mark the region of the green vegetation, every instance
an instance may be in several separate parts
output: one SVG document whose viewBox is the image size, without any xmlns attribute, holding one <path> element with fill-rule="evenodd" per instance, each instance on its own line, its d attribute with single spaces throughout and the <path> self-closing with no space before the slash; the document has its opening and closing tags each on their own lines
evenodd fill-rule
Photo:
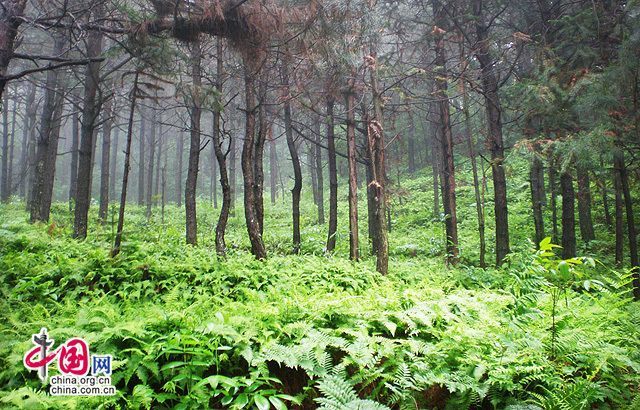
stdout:
<svg viewBox="0 0 640 410">
<path fill-rule="evenodd" d="M 325 227 L 315 224 L 311 198 L 303 198 L 301 255 L 290 255 L 289 204 L 267 207 L 265 241 L 271 257 L 263 263 L 251 257 L 240 208 L 229 222 L 227 259 L 216 258 L 212 230 L 218 213 L 203 201 L 199 205 L 200 247 L 184 245 L 184 211 L 168 205 L 163 225 L 158 213 L 147 223 L 143 207 L 129 207 L 122 252 L 115 260 L 108 257 L 114 231 L 111 224 L 92 223 L 87 241 L 79 242 L 70 238 L 72 216 L 64 203 L 54 205 L 52 223 L 29 225 L 21 202 L 0 207 L 0 387 L 0 406 L 27 408 L 286 408 L 293 407 L 337 409 L 432 408 L 587 409 L 638 408 L 640 375 L 640 308 L 631 298 L 630 272 L 612 270 L 608 232 L 599 230 L 599 241 L 578 252 L 586 257 L 560 262 L 548 240 L 537 253 L 527 238 L 532 236 L 526 189 L 510 186 L 510 212 L 515 252 L 501 269 L 474 268 L 476 242 L 472 187 L 460 179 L 459 208 L 462 265 L 450 270 L 443 265 L 443 223 L 431 215 L 430 178 L 422 176 L 402 181 L 406 197 L 392 204 L 392 230 L 390 234 L 390 274 L 384 277 L 375 272 L 374 257 L 356 263 L 348 261 L 348 237 L 345 226 L 340 226 L 336 255 L 324 256 Z M 36 374 L 23 368 L 22 356 L 32 346 L 29 337 L 45 325 L 57 341 L 76 336 L 85 337 L 93 352 L 113 354 L 115 361 L 113 379 L 118 395 L 106 398 L 55 398 L 47 395 Z M 519 165 L 509 170 L 513 184 L 527 184 L 520 176 Z M 340 221 L 346 221 L 346 201 L 341 197 Z M 596 223 L 601 217 L 594 208 Z"/>
</svg>

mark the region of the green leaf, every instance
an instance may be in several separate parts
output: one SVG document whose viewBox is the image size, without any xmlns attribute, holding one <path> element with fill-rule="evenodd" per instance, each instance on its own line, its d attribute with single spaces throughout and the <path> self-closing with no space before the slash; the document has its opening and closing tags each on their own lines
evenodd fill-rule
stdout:
<svg viewBox="0 0 640 410">
<path fill-rule="evenodd" d="M 287 407 L 284 402 L 277 397 L 273 396 L 269 397 L 269 400 L 277 410 L 285 410 L 288 408 Z"/>
<path fill-rule="evenodd" d="M 270 405 L 269 400 L 268 400 L 264 397 L 260 395 L 256 395 L 255 397 L 254 395 L 254 401 L 259 410 L 268 410 L 270 409 Z"/>
<path fill-rule="evenodd" d="M 249 402 L 249 398 L 248 398 L 247 394 L 243 393 L 239 395 L 234 402 L 234 405 L 238 407 L 237 408 L 241 409 L 245 407 Z"/>
</svg>

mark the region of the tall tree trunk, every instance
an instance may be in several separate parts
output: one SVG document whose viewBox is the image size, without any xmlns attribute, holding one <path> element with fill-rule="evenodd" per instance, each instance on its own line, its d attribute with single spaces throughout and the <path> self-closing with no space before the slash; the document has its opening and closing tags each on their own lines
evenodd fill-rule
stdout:
<svg viewBox="0 0 640 410">
<path fill-rule="evenodd" d="M 567 259 L 572 258 L 576 256 L 575 214 L 575 196 L 573 184 L 573 178 L 569 170 L 566 170 L 561 173 L 560 180 L 562 196 L 562 258 Z"/>
<path fill-rule="evenodd" d="M 184 140 L 184 133 L 185 132 L 181 131 L 178 136 L 177 147 L 176 151 L 177 155 L 177 164 L 175 185 L 176 189 L 176 198 L 177 206 L 180 207 L 182 206 L 182 198 L 183 190 L 182 186 L 183 182 L 183 174 Z"/>
<path fill-rule="evenodd" d="M 613 174 L 614 180 L 615 210 L 615 261 L 618 266 L 622 268 L 624 257 L 624 222 L 623 209 L 624 205 L 622 191 L 622 182 L 620 173 L 615 168 L 615 162 Z"/>
<path fill-rule="evenodd" d="M 614 172 L 618 173 L 619 187 L 621 189 L 625 207 L 627 226 L 627 230 L 631 267 L 635 269 L 633 275 L 633 292 L 635 300 L 640 300 L 640 272 L 638 268 L 640 267 L 638 256 L 637 239 L 634 216 L 633 209 L 633 203 L 630 190 L 629 183 L 628 173 L 622 148 L 618 147 L 614 150 Z"/>
<path fill-rule="evenodd" d="M 372 170 L 375 205 L 376 229 L 375 236 L 377 237 L 376 270 L 383 275 L 388 274 L 388 232 L 386 216 L 387 198 L 386 187 L 387 179 L 386 170 L 383 116 L 383 101 L 381 92 L 378 84 L 377 63 L 377 58 L 376 51 L 372 49 L 370 55 L 372 63 L 370 65 L 370 83 L 372 95 L 373 107 L 373 116 L 367 124 L 368 150 L 372 165 Z"/>
<path fill-rule="evenodd" d="M 142 106 L 140 111 L 141 123 L 140 127 L 138 161 L 139 162 L 138 167 L 138 205 L 141 206 L 144 204 L 145 194 L 145 167 L 146 161 L 145 157 L 146 151 L 146 117 L 147 110 Z"/>
<path fill-rule="evenodd" d="M 0 201 L 4 202 L 8 202 L 9 196 L 9 184 L 10 184 L 8 176 L 9 172 L 9 105 L 9 91 L 3 94 L 2 111 L 3 124 L 2 145 L 2 153 L 0 191 Z"/>
<path fill-rule="evenodd" d="M 237 187 L 236 180 L 236 162 L 237 154 L 236 143 L 236 139 L 234 136 L 230 136 L 229 149 L 229 179 L 230 197 L 229 212 L 230 216 L 235 216 L 235 208 Z"/>
<path fill-rule="evenodd" d="M 158 206 L 158 201 L 160 194 L 160 187 L 162 167 L 163 166 L 162 161 L 163 154 L 166 150 L 164 146 L 164 135 L 162 127 L 163 118 L 162 115 L 162 110 L 157 115 L 157 134 L 156 138 L 157 150 L 157 159 L 155 162 L 156 164 L 154 174 L 155 178 L 154 187 L 154 193 L 152 201 L 154 207 Z"/>
<path fill-rule="evenodd" d="M 111 251 L 111 256 L 114 257 L 120 253 L 122 237 L 127 193 L 129 172 L 130 172 L 130 166 L 131 150 L 133 129 L 134 117 L 137 99 L 138 89 L 139 72 L 136 72 L 130 99 L 130 109 L 125 150 L 124 166 L 119 210 L 119 214 L 117 226 L 117 230 L 113 247 Z"/>
<path fill-rule="evenodd" d="M 27 95 L 23 125 L 21 155 L 19 194 L 21 197 L 26 199 L 28 177 L 29 171 L 29 150 L 32 144 L 31 141 L 32 140 L 31 135 L 34 133 L 36 113 L 37 108 L 35 103 L 36 89 L 35 85 L 31 84 Z"/>
<path fill-rule="evenodd" d="M 594 227 L 593 226 L 591 210 L 591 195 L 589 171 L 583 165 L 578 163 L 576 166 L 576 173 L 578 189 L 577 200 L 578 198 L 578 206 L 579 224 L 582 240 L 587 243 L 595 239 Z"/>
<path fill-rule="evenodd" d="M 103 97 L 98 95 L 100 84 L 100 62 L 92 62 L 87 65 L 85 79 L 85 92 L 83 106 L 78 171 L 78 178 L 73 237 L 81 239 L 86 238 L 87 233 L 88 215 L 91 197 L 91 184 L 96 131 L 96 121 L 99 115 Z M 101 31 L 93 31 L 88 34 L 87 47 L 87 56 L 91 58 L 101 55 L 103 37 Z M 104 15 L 104 5 L 100 4 L 96 9 L 94 17 L 99 20 Z"/>
<path fill-rule="evenodd" d="M 327 252 L 333 252 L 336 244 L 338 197 L 337 163 L 335 141 L 334 116 L 334 97 L 328 93 L 326 103 L 327 135 L 327 139 L 329 171 L 329 185 L 330 189 L 329 206 L 329 217 L 328 236 L 326 248 Z"/>
<path fill-rule="evenodd" d="M 293 132 L 291 102 L 291 96 L 289 88 L 289 73 L 288 68 L 291 64 L 290 57 L 286 56 L 282 65 L 282 73 L 284 93 L 284 118 L 286 139 L 292 163 L 294 174 L 294 185 L 291 190 L 292 196 L 292 218 L 293 232 L 292 236 L 293 242 L 293 254 L 299 254 L 301 244 L 300 221 L 300 205 L 302 185 L 302 172 L 301 165 L 298 153 L 298 148 L 293 136 Z"/>
<path fill-rule="evenodd" d="M 104 109 L 104 119 L 102 128 L 103 140 L 101 156 L 100 194 L 99 213 L 99 218 L 102 223 L 107 221 L 110 196 L 109 187 L 110 178 L 111 136 L 113 125 L 113 121 L 115 113 L 114 100 L 111 98 L 107 100 Z M 111 177 L 115 180 L 115 174 Z"/>
<path fill-rule="evenodd" d="M 315 153 L 314 157 L 315 163 L 315 172 L 317 184 L 317 196 L 318 223 L 322 225 L 325 223 L 324 198 L 324 181 L 322 157 L 322 153 L 320 129 L 320 122 L 317 122 L 317 129 L 314 137 L 315 145 Z"/>
<path fill-rule="evenodd" d="M 56 70 L 49 70 L 46 77 L 45 94 L 35 157 L 35 169 L 31 186 L 30 215 L 30 221 L 49 221 L 51 198 L 52 193 L 59 136 L 56 132 L 56 122 L 59 118 L 63 102 L 63 91 L 61 85 L 61 74 Z M 54 55 L 61 55 L 66 44 L 66 39 L 57 32 L 54 36 Z"/>
<path fill-rule="evenodd" d="M 415 123 L 413 115 L 410 111 L 409 113 L 409 128 L 407 140 L 407 149 L 408 159 L 407 168 L 409 173 L 413 174 L 416 170 L 416 148 L 415 127 Z"/>
<path fill-rule="evenodd" d="M 436 96 L 438 101 L 441 131 L 441 149 L 440 153 L 442 158 L 442 196 L 445 219 L 447 262 L 454 265 L 458 262 L 458 242 L 455 182 L 455 172 L 453 150 L 453 139 L 450 120 L 449 99 L 447 94 L 448 84 L 448 74 L 446 66 L 446 55 L 444 34 L 438 34 L 435 45 L 436 58 L 434 62 L 437 68 L 436 85 Z M 433 5 L 435 16 L 435 22 L 438 27 L 444 26 L 446 16 L 445 8 L 439 0 L 433 0 Z"/>
<path fill-rule="evenodd" d="M 264 193 L 264 146 L 266 141 L 273 138 L 273 125 L 268 117 L 267 106 L 267 85 L 269 80 L 266 71 L 260 71 L 258 91 L 259 90 L 258 117 L 259 128 L 254 143 L 254 160 L 253 164 L 254 170 L 253 176 L 255 181 L 253 185 L 256 214 L 261 236 L 262 237 L 264 229 L 264 201 L 263 197 Z M 276 164 L 277 162 L 277 151 L 276 153 Z"/>
<path fill-rule="evenodd" d="M 211 199 L 213 203 L 214 209 L 218 208 L 217 182 L 218 176 L 217 162 L 215 150 L 215 147 L 212 148 L 211 163 L 211 185 L 210 189 L 211 193 Z M 219 111 L 214 111 L 213 114 L 212 131 L 212 135 L 220 132 L 220 128 L 219 121 L 220 121 L 219 114 L 216 113 Z"/>
<path fill-rule="evenodd" d="M 483 0 L 474 0 L 473 5 L 476 24 L 476 33 L 477 37 L 476 56 L 480 64 L 482 73 L 481 77 L 489 130 L 487 145 L 491 154 L 491 163 L 494 191 L 494 205 L 496 248 L 496 263 L 499 267 L 510 250 L 508 222 L 507 189 L 505 173 L 503 165 L 504 157 L 504 148 L 501 117 L 502 113 L 501 104 L 498 92 L 499 85 L 495 70 L 496 63 L 491 56 L 488 34 L 489 28 L 484 21 L 483 8 Z"/>
<path fill-rule="evenodd" d="M 80 119 L 79 112 L 80 108 L 79 105 L 80 97 L 74 94 L 74 101 L 79 102 L 71 107 L 73 111 L 71 116 L 72 126 L 72 131 L 71 164 L 69 184 L 69 210 L 72 211 L 76 201 L 77 188 L 78 170 L 79 142 L 80 144 Z"/>
<path fill-rule="evenodd" d="M 430 141 L 431 143 L 431 156 L 432 174 L 433 206 L 433 217 L 439 220 L 441 211 L 440 202 L 440 185 L 442 181 L 441 175 L 440 164 L 441 162 L 440 145 L 439 131 L 437 127 L 434 127 Z"/>
<path fill-rule="evenodd" d="M 18 33 L 18 29 L 22 22 L 21 16 L 23 16 L 27 2 L 26 0 L 4 0 L 0 9 L 0 98 L 3 94 L 7 83 L 6 77 L 9 65 L 14 56 L 15 40 Z M 8 109 L 5 106 L 3 110 Z"/>
<path fill-rule="evenodd" d="M 7 178 L 8 186 L 8 195 L 10 198 L 13 193 L 14 189 L 14 179 L 13 175 L 14 163 L 13 165 L 14 159 L 15 135 L 16 123 L 16 118 L 18 107 L 18 97 L 16 94 L 13 99 L 12 115 L 11 124 L 11 135 L 9 145 L 9 151 L 8 155 L 9 157 Z"/>
<path fill-rule="evenodd" d="M 612 226 L 612 222 L 609 204 L 609 200 L 607 187 L 606 182 L 606 178 L 603 178 L 600 184 L 603 206 L 604 215 L 605 219 L 605 223 L 609 228 Z M 604 160 L 603 155 L 600 155 L 600 168 L 605 170 Z"/>
<path fill-rule="evenodd" d="M 534 151 L 530 171 L 530 183 L 532 207 L 535 231 L 535 243 L 537 247 L 545 237 L 544 221 L 543 216 L 543 206 L 545 202 L 544 185 L 544 174 L 543 163 L 537 151 Z"/>
<path fill-rule="evenodd" d="M 155 180 L 154 173 L 156 159 L 157 121 L 157 113 L 155 107 L 152 108 L 150 130 L 148 143 L 149 147 L 149 160 L 147 169 L 146 192 L 146 210 L 145 215 L 148 221 L 151 218 L 153 201 L 153 185 Z"/>
<path fill-rule="evenodd" d="M 315 147 L 311 143 L 307 141 L 305 145 L 306 149 L 307 169 L 309 176 L 311 180 L 313 199 L 314 205 L 318 206 L 318 189 L 316 171 L 314 164 L 315 164 Z"/>
<path fill-rule="evenodd" d="M 255 191 L 254 187 L 255 183 L 254 164 L 256 160 L 255 156 L 256 124 L 256 113 L 257 107 L 255 91 L 255 74 L 253 66 L 250 62 L 249 58 L 245 58 L 245 98 L 246 102 L 245 113 L 245 136 L 243 144 L 241 164 L 243 173 L 244 191 L 244 201 L 245 219 L 251 246 L 252 253 L 258 260 L 266 259 L 266 250 L 263 242 L 261 228 L 256 207 Z"/>
<path fill-rule="evenodd" d="M 110 198 L 115 197 L 116 187 L 116 175 L 118 152 L 118 148 L 120 129 L 118 126 L 116 126 L 113 134 L 112 142 L 111 146 L 112 150 L 110 157 L 110 185 L 109 189 L 110 193 Z"/>
<path fill-rule="evenodd" d="M 358 201 L 357 194 L 358 184 L 357 180 L 356 143 L 356 139 L 355 130 L 356 126 L 355 115 L 355 73 L 353 72 L 348 88 L 345 92 L 346 126 L 348 163 L 349 171 L 349 193 L 348 197 L 349 207 L 349 222 L 350 254 L 350 259 L 355 261 L 359 260 L 358 216 Z"/>
<path fill-rule="evenodd" d="M 484 204 L 481 198 L 480 185 L 477 166 L 475 144 L 473 140 L 472 134 L 471 117 L 469 109 L 470 103 L 466 85 L 466 79 L 462 79 L 461 84 L 463 96 L 463 111 L 465 126 L 465 137 L 466 137 L 468 153 L 472 168 L 473 182 L 476 206 L 479 239 L 480 243 L 479 258 L 480 266 L 484 268 L 486 265 L 485 255 L 486 255 L 485 225 L 484 208 Z M 461 61 L 464 61 L 463 72 L 465 72 L 469 61 L 465 60 L 463 43 L 460 44 L 460 53 Z"/>
<path fill-rule="evenodd" d="M 553 243 L 557 243 L 559 238 L 558 231 L 557 204 L 557 167 L 556 169 L 557 162 L 555 156 L 553 152 L 553 148 L 550 148 L 548 155 L 548 177 L 549 181 L 550 203 L 552 218 L 552 239 Z"/>
<path fill-rule="evenodd" d="M 269 174 L 270 184 L 270 194 L 271 204 L 274 205 L 276 204 L 277 194 L 277 169 L 276 148 L 276 144 L 275 139 L 271 133 L 268 138 L 269 142 L 269 160 L 270 170 Z"/>
<path fill-rule="evenodd" d="M 192 97 L 190 112 L 190 145 L 187 176 L 185 190 L 186 233 L 186 243 L 193 245 L 197 245 L 197 226 L 196 199 L 197 179 L 198 175 L 201 132 L 200 133 L 201 111 L 201 103 L 198 90 L 197 90 Z M 202 53 L 200 41 L 191 44 L 192 81 L 195 91 L 201 87 L 201 67 Z"/>
</svg>

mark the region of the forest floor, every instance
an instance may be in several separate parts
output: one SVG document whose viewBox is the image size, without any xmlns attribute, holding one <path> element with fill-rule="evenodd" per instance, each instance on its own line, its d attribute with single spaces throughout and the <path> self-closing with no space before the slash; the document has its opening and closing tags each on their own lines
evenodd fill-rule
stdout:
<svg viewBox="0 0 640 410">
<path fill-rule="evenodd" d="M 0 206 L 0 407 L 59 408 L 282 408 L 291 407 L 343 409 L 418 408 L 492 408 L 535 409 L 640 408 L 640 305 L 629 298 L 630 272 L 611 269 L 612 237 L 595 213 L 599 240 L 578 248 L 582 258 L 566 263 L 554 258 L 550 244 L 540 253 L 527 238 L 532 237 L 528 187 L 525 178 L 510 178 L 509 199 L 513 254 L 504 268 L 477 268 L 478 242 L 472 186 L 462 173 L 458 190 L 462 261 L 456 268 L 445 267 L 443 223 L 432 214 L 431 177 L 405 178 L 392 203 L 390 245 L 390 274 L 384 277 L 375 272 L 375 260 L 368 256 L 355 263 L 349 261 L 345 187 L 341 187 L 338 246 L 333 256 L 325 255 L 326 226 L 316 224 L 317 213 L 309 194 L 303 198 L 301 255 L 290 255 L 291 216 L 289 198 L 266 205 L 265 240 L 270 256 L 265 263 L 251 257 L 239 202 L 229 226 L 227 259 L 216 258 L 212 235 L 218 212 L 203 197 L 198 207 L 199 247 L 184 245 L 184 209 L 167 205 L 163 222 L 158 208 L 148 223 L 142 207 L 128 206 L 122 252 L 115 260 L 108 256 L 115 229 L 112 221 L 100 227 L 93 206 L 89 238 L 81 243 L 70 238 L 72 217 L 67 204 L 55 203 L 50 224 L 29 225 L 21 202 Z M 112 354 L 115 396 L 86 398 L 50 397 L 35 372 L 24 368 L 23 355 L 34 346 L 30 338 L 44 326 L 57 344 L 72 337 L 84 337 L 93 353 Z M 366 204 L 361 197 L 361 237 L 366 238 Z M 487 243 L 492 244 L 491 203 L 487 203 Z M 362 241 L 362 254 L 367 255 L 368 246 Z"/>
</svg>

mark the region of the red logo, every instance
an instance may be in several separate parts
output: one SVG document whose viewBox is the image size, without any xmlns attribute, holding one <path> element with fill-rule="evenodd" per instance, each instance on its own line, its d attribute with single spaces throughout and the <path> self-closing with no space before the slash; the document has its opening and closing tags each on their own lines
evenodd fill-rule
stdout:
<svg viewBox="0 0 640 410">
<path fill-rule="evenodd" d="M 71 338 L 54 350 L 50 350 L 53 348 L 54 340 L 48 338 L 47 329 L 42 327 L 41 333 L 32 335 L 32 341 L 35 346 L 25 354 L 23 361 L 26 368 L 30 370 L 36 370 L 40 379 L 46 383 L 48 376 L 48 365 L 52 362 L 57 359 L 60 372 L 64 375 L 84 376 L 88 374 L 89 370 L 89 348 L 87 342 L 80 338 Z"/>
</svg>

